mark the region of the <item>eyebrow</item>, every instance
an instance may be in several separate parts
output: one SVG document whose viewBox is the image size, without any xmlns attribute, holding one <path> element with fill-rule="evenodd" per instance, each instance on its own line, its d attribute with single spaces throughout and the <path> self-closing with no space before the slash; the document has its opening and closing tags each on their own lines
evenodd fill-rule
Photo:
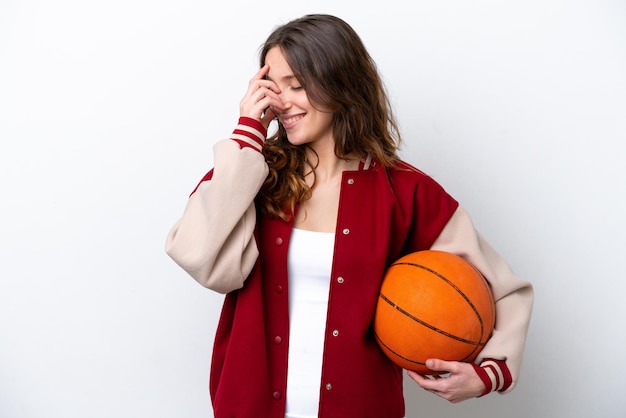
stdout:
<svg viewBox="0 0 626 418">
<path fill-rule="evenodd" d="M 295 75 L 291 74 L 292 75 L 288 75 L 281 78 L 281 81 L 290 81 L 296 79 Z M 276 81 L 267 75 L 266 78 L 267 80 L 272 81 Z"/>
</svg>

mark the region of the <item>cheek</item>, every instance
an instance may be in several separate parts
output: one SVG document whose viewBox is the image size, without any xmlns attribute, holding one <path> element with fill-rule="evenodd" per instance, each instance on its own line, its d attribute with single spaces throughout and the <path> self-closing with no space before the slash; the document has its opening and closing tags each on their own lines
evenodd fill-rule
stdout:
<svg viewBox="0 0 626 418">
<path fill-rule="evenodd" d="M 332 127 L 332 120 L 333 122 L 332 114 L 324 112 L 318 112 L 317 114 L 317 118 L 320 125 L 324 126 L 324 129 L 330 130 Z"/>
<path fill-rule="evenodd" d="M 293 102 L 299 107 L 303 109 L 305 109 L 309 111 L 314 109 L 310 102 L 305 94 L 301 95 L 299 95 L 295 97 Z"/>
</svg>

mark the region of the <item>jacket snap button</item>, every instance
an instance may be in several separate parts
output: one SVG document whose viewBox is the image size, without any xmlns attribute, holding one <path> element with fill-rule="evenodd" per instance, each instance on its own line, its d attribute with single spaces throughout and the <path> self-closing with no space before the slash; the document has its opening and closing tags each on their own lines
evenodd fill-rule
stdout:
<svg viewBox="0 0 626 418">
<path fill-rule="evenodd" d="M 342 229 L 344 230 L 342 231 L 344 235 L 348 235 L 350 232 L 351 231 L 347 228 L 344 228 L 346 229 Z"/>
<path fill-rule="evenodd" d="M 339 335 L 339 331 L 337 330 L 333 330 L 332 335 L 336 337 L 337 336 Z"/>
<path fill-rule="evenodd" d="M 272 395 L 275 400 L 280 400 L 282 396 L 281 392 L 277 391 L 273 392 L 273 395 Z"/>
<path fill-rule="evenodd" d="M 279 237 L 275 240 L 276 245 L 282 245 L 283 243 L 283 238 Z"/>
<path fill-rule="evenodd" d="M 325 390 L 329 390 L 329 392 L 332 388 L 332 385 L 329 383 L 327 383 L 325 387 L 327 389 Z"/>
<path fill-rule="evenodd" d="M 344 278 L 342 277 L 338 277 L 337 280 L 338 283 L 340 284 L 344 283 Z"/>
<path fill-rule="evenodd" d="M 347 180 L 347 183 L 350 184 L 354 184 L 354 179 L 351 178 Z"/>
<path fill-rule="evenodd" d="M 277 346 L 278 345 L 282 343 L 282 338 L 279 336 L 275 336 L 274 338 L 274 342 Z"/>
</svg>

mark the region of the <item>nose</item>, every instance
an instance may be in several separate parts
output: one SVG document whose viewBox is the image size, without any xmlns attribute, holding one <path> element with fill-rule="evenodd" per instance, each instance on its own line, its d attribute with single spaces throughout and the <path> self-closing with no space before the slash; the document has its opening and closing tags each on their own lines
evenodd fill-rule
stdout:
<svg viewBox="0 0 626 418">
<path fill-rule="evenodd" d="M 292 103 L 291 93 L 290 93 L 288 88 L 284 88 L 286 89 L 281 89 L 281 91 L 278 95 L 282 103 L 282 109 L 281 109 L 283 112 L 287 110 L 291 107 Z"/>
</svg>

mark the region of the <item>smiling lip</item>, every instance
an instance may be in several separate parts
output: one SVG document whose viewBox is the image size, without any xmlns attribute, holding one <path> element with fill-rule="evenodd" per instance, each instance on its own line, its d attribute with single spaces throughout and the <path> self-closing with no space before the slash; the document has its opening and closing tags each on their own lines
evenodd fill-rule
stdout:
<svg viewBox="0 0 626 418">
<path fill-rule="evenodd" d="M 305 117 L 305 116 L 304 112 L 300 114 L 285 116 L 281 117 L 282 124 L 285 129 L 289 129 L 293 127 L 301 120 Z"/>
</svg>

